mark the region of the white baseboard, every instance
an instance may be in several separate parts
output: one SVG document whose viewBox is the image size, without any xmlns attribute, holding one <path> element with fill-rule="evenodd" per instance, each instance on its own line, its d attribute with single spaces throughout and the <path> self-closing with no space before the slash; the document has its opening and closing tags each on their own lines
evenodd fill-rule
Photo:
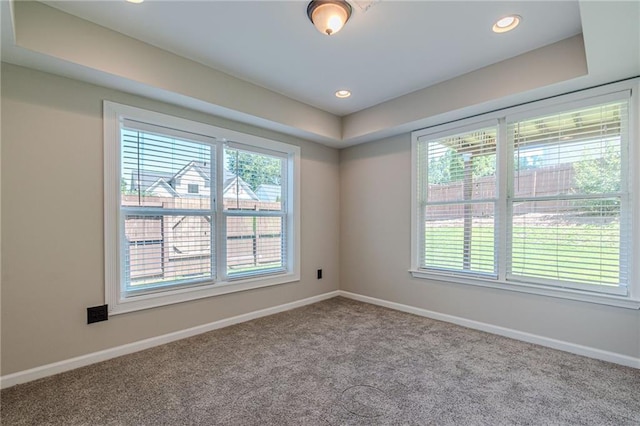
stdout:
<svg viewBox="0 0 640 426">
<path fill-rule="evenodd" d="M 146 339 L 69 359 L 14 373 L 0 377 L 0 389 L 50 376 L 74 369 L 143 350 L 203 333 L 266 316 L 286 311 L 335 297 L 339 295 L 338 290 L 288 303 L 224 319 L 210 323 L 163 335 Z"/>
<path fill-rule="evenodd" d="M 2 389 L 53 375 L 157 346 L 203 333 L 315 303 L 335 297 L 341 296 L 355 300 L 454 324 L 572 353 L 597 359 L 640 369 L 640 359 L 620 354 L 549 338 L 437 312 L 340 290 L 330 292 L 292 302 L 240 315 L 179 331 L 100 351 L 22 371 L 0 377 L 0 388 Z"/>
<path fill-rule="evenodd" d="M 340 290 L 338 295 L 351 299 L 421 316 L 454 324 L 502 336 L 580 355 L 626 366 L 640 369 L 640 359 L 612 352 L 536 335 L 516 330 L 440 313 L 424 309 Z"/>
</svg>

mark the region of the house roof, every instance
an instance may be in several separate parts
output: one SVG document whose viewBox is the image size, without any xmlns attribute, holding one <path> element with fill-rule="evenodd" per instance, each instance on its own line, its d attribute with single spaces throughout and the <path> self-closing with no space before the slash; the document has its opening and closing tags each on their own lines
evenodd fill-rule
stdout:
<svg viewBox="0 0 640 426">
<path fill-rule="evenodd" d="M 254 192 L 251 188 L 242 178 L 232 175 L 231 179 L 226 179 L 224 183 L 223 190 L 223 194 L 225 194 L 225 199 L 228 191 L 235 185 L 239 185 L 242 190 L 252 199 L 258 201 L 259 198 Z"/>
<path fill-rule="evenodd" d="M 166 181 L 162 178 L 160 178 L 154 183 L 146 189 L 146 191 L 153 192 L 157 187 L 161 187 L 165 189 L 168 193 L 175 197 L 175 196 L 179 196 L 179 195 L 173 187 Z"/>
<path fill-rule="evenodd" d="M 175 173 L 170 173 L 133 169 L 130 175 L 129 190 L 132 191 L 151 192 L 155 187 L 162 186 L 169 192 L 177 196 L 181 196 L 175 190 L 176 180 L 192 169 L 201 175 L 205 181 L 209 181 L 209 167 L 207 163 L 191 161 Z M 259 198 L 244 180 L 225 168 L 224 172 L 223 193 L 227 193 L 230 188 L 237 183 L 250 198 L 255 200 L 259 200 Z"/>
<path fill-rule="evenodd" d="M 139 189 L 142 191 L 150 190 L 150 188 L 161 180 L 171 187 L 175 187 L 175 180 L 178 179 L 191 169 L 195 169 L 207 182 L 209 179 L 209 174 L 204 170 L 208 170 L 208 167 L 206 163 L 191 161 L 175 173 L 160 172 L 134 169 L 131 171 L 130 190 L 134 191 Z M 225 182 L 235 177 L 232 173 L 225 169 Z"/>
<path fill-rule="evenodd" d="M 262 184 L 258 186 L 255 192 L 260 201 L 271 202 L 276 202 L 281 196 L 282 190 L 280 185 L 266 184 Z"/>
<path fill-rule="evenodd" d="M 208 170 L 210 170 L 208 163 L 202 162 L 192 161 L 187 164 L 175 174 L 171 179 L 174 180 L 181 178 L 185 173 L 191 169 L 196 170 L 207 182 L 210 178 L 209 175 Z"/>
<path fill-rule="evenodd" d="M 133 169 L 130 174 L 129 189 L 131 191 L 136 191 L 140 190 L 141 192 L 148 191 L 151 186 L 155 184 L 160 180 L 162 180 L 168 183 L 175 174 L 163 172 L 152 172 L 144 170 L 137 169 Z"/>
</svg>

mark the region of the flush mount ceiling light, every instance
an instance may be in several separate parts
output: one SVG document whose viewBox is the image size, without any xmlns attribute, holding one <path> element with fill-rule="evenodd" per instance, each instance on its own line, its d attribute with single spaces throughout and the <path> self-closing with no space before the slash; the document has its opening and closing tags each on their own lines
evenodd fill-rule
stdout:
<svg viewBox="0 0 640 426">
<path fill-rule="evenodd" d="M 313 0 L 308 4 L 307 11 L 307 15 L 319 32 L 328 35 L 332 35 L 338 32 L 344 25 L 351 16 L 352 8 L 345 0 Z"/>
<path fill-rule="evenodd" d="M 335 92 L 335 96 L 339 98 L 347 98 L 351 96 L 351 92 L 348 90 L 339 90 Z"/>
<path fill-rule="evenodd" d="M 517 15 L 510 15 L 502 18 L 497 21 L 493 26 L 493 31 L 497 33 L 502 33 L 510 31 L 517 27 L 522 20 L 521 16 Z"/>
</svg>

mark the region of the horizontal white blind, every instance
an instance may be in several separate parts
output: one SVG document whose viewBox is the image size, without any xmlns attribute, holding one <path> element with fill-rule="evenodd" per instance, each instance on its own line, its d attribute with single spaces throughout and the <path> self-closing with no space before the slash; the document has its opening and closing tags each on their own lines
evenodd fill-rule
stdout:
<svg viewBox="0 0 640 426">
<path fill-rule="evenodd" d="M 164 126 L 126 118 L 121 118 L 121 126 L 122 128 L 141 132 L 149 136 L 152 135 L 157 135 L 163 137 L 169 137 L 183 140 L 187 140 L 196 142 L 200 142 L 211 145 L 215 144 L 217 140 L 215 137 L 166 126 Z"/>
<path fill-rule="evenodd" d="M 459 273 L 496 276 L 497 271 L 495 241 L 496 215 L 496 148 L 497 126 L 493 126 L 435 139 L 425 138 L 420 140 L 418 147 L 419 204 L 421 221 L 422 254 L 419 260 L 421 268 Z"/>
<path fill-rule="evenodd" d="M 124 257 L 123 280 L 127 294 L 170 286 L 187 285 L 213 280 L 214 275 L 214 221 L 212 217 L 212 194 L 216 193 L 212 180 L 215 161 L 215 150 L 207 143 L 134 129 L 130 127 L 121 129 L 121 217 L 125 234 L 122 240 L 122 252 Z"/>
<path fill-rule="evenodd" d="M 510 254 L 507 273 L 510 278 L 532 282 L 605 291 L 627 285 L 626 260 L 629 247 L 628 232 L 630 207 L 626 205 L 627 197 L 626 167 L 623 163 L 627 157 L 628 101 L 622 100 L 511 122 L 507 127 L 508 139 L 513 155 L 509 208 L 511 216 Z"/>
<path fill-rule="evenodd" d="M 264 150 L 242 149 L 240 144 L 227 144 L 224 149 L 225 176 L 223 185 L 224 201 L 224 210 L 227 239 L 226 253 L 227 275 L 230 278 L 285 272 L 287 267 L 286 263 L 287 197 L 287 159 L 283 154 Z"/>
</svg>

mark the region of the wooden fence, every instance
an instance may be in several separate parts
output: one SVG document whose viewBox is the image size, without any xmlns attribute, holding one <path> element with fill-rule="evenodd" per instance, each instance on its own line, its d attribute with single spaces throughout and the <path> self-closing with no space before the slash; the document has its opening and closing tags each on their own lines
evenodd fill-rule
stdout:
<svg viewBox="0 0 640 426">
<path fill-rule="evenodd" d="M 145 215 L 129 216 L 125 219 L 125 234 L 129 243 L 128 247 L 127 266 L 132 285 L 150 280 L 165 280 L 206 275 L 210 269 L 210 260 L 212 255 L 211 216 L 158 214 L 150 216 Z M 227 234 L 226 239 L 227 265 L 230 270 L 241 270 L 280 262 L 282 253 L 282 217 L 228 216 L 226 222 Z M 129 195 L 123 195 L 122 200 L 123 206 L 130 206 L 168 209 L 200 209 L 209 208 L 210 199 L 206 198 L 177 198 Z M 225 210 L 258 211 L 262 210 L 279 211 L 281 202 L 263 202 L 250 200 L 224 199 Z"/>
<path fill-rule="evenodd" d="M 550 196 L 571 193 L 574 186 L 574 171 L 571 164 L 562 164 L 560 165 L 515 171 L 514 188 L 514 197 L 523 197 Z M 438 202 L 455 200 L 464 201 L 464 181 L 438 185 L 429 185 L 428 196 L 428 202 Z M 427 220 L 435 220 L 458 219 L 464 217 L 464 204 L 449 204 L 430 207 L 427 213 Z M 493 199 L 496 197 L 496 179 L 494 175 L 475 179 L 473 184 L 471 200 Z M 473 217 L 479 217 L 493 216 L 493 203 L 479 203 L 473 205 Z M 545 209 L 556 210 L 564 210 L 572 206 L 571 202 L 561 201 L 546 201 L 544 205 Z M 528 213 L 537 206 L 535 202 L 514 206 L 514 215 Z"/>
</svg>

